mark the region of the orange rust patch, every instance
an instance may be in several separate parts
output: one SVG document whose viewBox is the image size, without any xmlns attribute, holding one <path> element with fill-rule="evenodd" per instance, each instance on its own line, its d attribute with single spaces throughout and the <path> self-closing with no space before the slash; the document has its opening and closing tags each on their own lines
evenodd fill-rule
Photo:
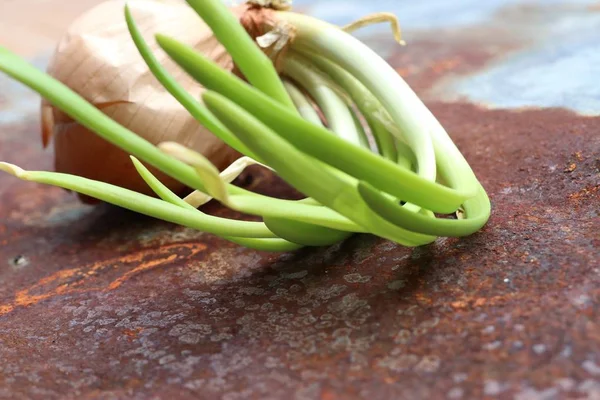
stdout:
<svg viewBox="0 0 600 400">
<path fill-rule="evenodd" d="M 577 168 L 577 164 L 575 163 L 571 163 L 565 168 L 564 172 L 570 173 L 575 171 Z"/>
<path fill-rule="evenodd" d="M 1 306 L 0 307 L 0 316 L 1 316 L 10 312 L 15 308 L 11 305 L 3 305 Z"/>
<path fill-rule="evenodd" d="M 460 301 L 456 301 L 451 303 L 452 307 L 456 309 L 466 309 L 468 305 L 469 304 L 465 301 L 461 300 Z"/>
<path fill-rule="evenodd" d="M 569 200 L 578 203 L 600 196 L 600 185 L 596 185 L 594 186 L 589 186 L 576 193 L 574 193 L 568 196 Z"/>
<path fill-rule="evenodd" d="M 517 299 L 522 296 L 516 293 L 509 293 L 505 295 L 494 296 L 490 297 L 479 297 L 475 298 L 471 297 L 466 297 L 462 299 L 452 302 L 451 305 L 454 309 L 458 309 L 477 308 L 485 306 L 496 306 L 507 303 L 509 301 L 513 301 Z"/>
<path fill-rule="evenodd" d="M 155 249 L 143 250 L 137 253 L 127 255 L 106 261 L 99 262 L 83 267 L 59 271 L 49 276 L 43 278 L 29 288 L 18 291 L 15 295 L 14 301 L 10 304 L 0 305 L 0 317 L 12 311 L 17 307 L 27 307 L 59 295 L 81 293 L 95 291 L 113 291 L 132 278 L 142 273 L 174 262 L 180 259 L 194 256 L 207 249 L 206 245 L 200 244 L 177 244 L 163 247 L 159 252 L 159 258 L 151 260 L 143 261 L 147 257 L 154 254 Z M 127 271 L 104 287 L 94 285 L 94 279 L 105 271 L 116 269 L 122 264 L 140 263 L 136 267 Z M 175 252 L 184 248 L 192 252 L 187 256 L 181 256 Z M 90 287 L 81 287 L 91 283 Z"/>
<path fill-rule="evenodd" d="M 141 265 L 126 273 L 126 274 L 112 282 L 108 287 L 107 290 L 112 290 L 116 289 L 120 286 L 125 282 L 134 276 L 140 273 L 154 268 L 161 265 L 175 261 L 178 257 L 175 253 L 165 259 L 161 260 L 152 261 Z"/>
<path fill-rule="evenodd" d="M 324 400 L 334 400 L 337 398 L 335 393 L 329 390 L 324 390 L 324 391 L 321 396 L 321 399 Z"/>
<path fill-rule="evenodd" d="M 432 302 L 431 298 L 426 295 L 426 293 L 416 293 L 415 296 L 417 300 L 420 304 L 425 304 L 429 305 L 433 303 Z"/>
<path fill-rule="evenodd" d="M 413 71 L 414 68 L 412 68 L 409 66 L 410 67 L 397 68 L 395 69 L 398 74 L 404 78 L 405 78 L 411 75 Z"/>
<path fill-rule="evenodd" d="M 436 73 L 442 73 L 454 70 L 455 68 L 461 64 L 461 60 L 459 58 L 455 57 L 453 58 L 441 60 L 435 63 L 431 66 L 431 69 Z"/>
<path fill-rule="evenodd" d="M 132 341 L 138 337 L 138 336 L 144 329 L 140 327 L 137 328 L 132 330 L 133 329 L 125 329 L 123 333 L 127 336 L 129 341 Z"/>
</svg>

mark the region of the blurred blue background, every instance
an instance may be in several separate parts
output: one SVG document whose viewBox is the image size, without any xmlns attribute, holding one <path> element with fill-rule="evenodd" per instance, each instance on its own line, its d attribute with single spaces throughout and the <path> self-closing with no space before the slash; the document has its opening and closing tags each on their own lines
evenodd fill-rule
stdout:
<svg viewBox="0 0 600 400">
<path fill-rule="evenodd" d="M 588 0 L 462 0 L 458 1 L 436 0 L 413 1 L 409 0 L 330 0 L 326 1 L 308 0 L 294 0 L 294 6 L 335 24 L 345 24 L 365 14 L 380 11 L 392 11 L 398 16 L 408 44 L 423 37 L 430 39 L 437 34 L 439 41 L 444 41 L 444 34 L 462 32 L 482 35 L 492 45 L 496 42 L 511 40 L 516 43 L 512 51 L 500 53 L 479 71 L 468 75 L 455 77 L 434 90 L 436 97 L 449 100 L 461 98 L 493 107 L 513 108 L 534 106 L 543 107 L 566 107 L 585 114 L 598 115 L 600 110 L 600 2 Z M 387 32 L 388 28 L 382 25 L 365 31 L 362 38 L 381 32 Z M 377 48 L 383 53 L 386 48 Z"/>
</svg>

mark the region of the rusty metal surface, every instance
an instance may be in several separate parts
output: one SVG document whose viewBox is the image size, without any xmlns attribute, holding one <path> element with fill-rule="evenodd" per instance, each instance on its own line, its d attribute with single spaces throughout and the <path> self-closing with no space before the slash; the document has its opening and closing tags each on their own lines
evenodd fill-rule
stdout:
<svg viewBox="0 0 600 400">
<path fill-rule="evenodd" d="M 62 190 L 22 182 L 0 175 L 0 359 L 0 398 L 120 399 L 125 398 L 324 399 L 511 398 L 522 399 L 600 398 L 600 117 L 577 114 L 577 97 L 564 109 L 491 109 L 459 100 L 441 102 L 465 81 L 485 74 L 523 44 L 495 37 L 496 20 L 486 35 L 468 35 L 469 30 L 484 32 L 481 13 L 477 18 L 417 32 L 408 46 L 387 56 L 424 98 L 452 136 L 490 193 L 494 208 L 490 223 L 482 232 L 463 240 L 443 239 L 430 246 L 411 250 L 368 236 L 356 236 L 337 246 L 276 255 L 253 252 L 202 234 L 106 206 L 86 207 Z M 51 155 L 39 145 L 37 118 L 32 112 L 0 124 L 0 158 L 31 168 L 51 168 Z M 251 188 L 276 195 L 289 194 L 282 183 L 256 171 Z M 6 94 L 0 94 L 0 115 L 16 113 L 20 106 Z M 377 32 L 373 44 L 384 53 L 390 50 L 389 40 Z M 211 204 L 208 211 L 223 215 L 229 212 Z"/>
</svg>

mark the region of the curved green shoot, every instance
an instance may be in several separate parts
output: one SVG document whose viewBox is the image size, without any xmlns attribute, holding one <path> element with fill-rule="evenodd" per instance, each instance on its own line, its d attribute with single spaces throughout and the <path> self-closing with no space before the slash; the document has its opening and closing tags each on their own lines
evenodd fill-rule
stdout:
<svg viewBox="0 0 600 400">
<path fill-rule="evenodd" d="M 335 84 L 324 75 L 314 70 L 312 66 L 302 61 L 300 58 L 290 54 L 283 60 L 283 72 L 299 84 L 310 94 L 324 114 L 327 121 L 328 128 L 335 133 L 339 137 L 358 146 L 363 146 L 360 134 L 356 129 L 355 123 L 346 103 L 338 94 L 340 89 L 336 91 L 334 88 Z"/>
<path fill-rule="evenodd" d="M 331 60 L 349 72 L 365 85 L 379 100 L 388 112 L 408 143 L 415 153 L 418 162 L 417 170 L 421 176 L 428 180 L 435 181 L 436 175 L 435 155 L 429 131 L 432 122 L 425 112 L 425 107 L 419 98 L 390 65 L 366 45 L 337 27 L 311 17 L 291 12 L 279 12 L 278 17 L 296 27 L 296 37 L 290 49 L 296 49 L 309 57 L 313 54 L 318 54 Z"/>
<path fill-rule="evenodd" d="M 316 247 L 329 246 L 340 242 L 351 236 L 354 232 L 335 230 L 312 224 L 308 224 L 287 218 L 281 218 L 265 217 L 264 222 L 269 229 L 280 237 L 285 238 L 286 240 L 306 246 Z"/>
<path fill-rule="evenodd" d="M 136 158 L 133 156 L 129 156 L 137 172 L 159 198 L 174 205 L 187 209 L 187 210 L 201 212 L 186 202 L 173 192 L 157 178 Z"/>
<path fill-rule="evenodd" d="M 324 57 L 313 55 L 311 59 L 315 66 L 325 73 L 347 93 L 365 118 L 382 156 L 395 162 L 397 159 L 398 155 L 394 138 L 390 132 L 397 130 L 390 116 L 377 99 L 363 84 L 342 68 Z"/>
<path fill-rule="evenodd" d="M 489 218 L 489 203 L 487 196 L 482 189 L 479 195 L 465 206 L 466 219 L 449 219 L 435 218 L 410 211 L 374 188 L 366 182 L 360 182 L 358 188 L 361 195 L 367 204 L 382 217 L 396 225 L 414 232 L 438 236 L 455 237 L 461 237 L 468 236 L 480 230 L 487 222 Z"/>
<path fill-rule="evenodd" d="M 329 131 L 304 120 L 237 78 L 223 71 L 216 65 L 190 47 L 166 36 L 157 35 L 157 41 L 167 54 L 194 78 L 208 88 L 224 95 L 237 103 L 303 152 L 312 156 L 359 179 L 367 181 L 379 189 L 395 196 L 433 211 L 443 213 L 451 213 L 457 210 L 467 199 L 476 195 L 479 189 L 478 187 L 460 191 L 432 182 L 373 153 L 366 149 L 356 146 L 330 134 Z"/>
<path fill-rule="evenodd" d="M 221 180 L 227 183 L 231 183 L 247 168 L 254 165 L 259 165 L 270 170 L 268 166 L 260 163 L 252 158 L 245 156 L 236 160 L 228 167 L 220 173 Z M 211 196 L 199 191 L 194 191 L 182 200 L 195 208 L 197 208 L 207 203 L 213 199 Z"/>
<path fill-rule="evenodd" d="M 247 80 L 259 90 L 291 110 L 295 111 L 294 105 L 287 93 L 270 58 L 261 51 L 241 24 L 230 11 L 222 0 L 185 0 L 206 23 L 220 43 L 225 47 Z"/>
<path fill-rule="evenodd" d="M 227 187 L 227 183 L 222 180 L 219 171 L 208 159 L 197 152 L 175 142 L 163 142 L 158 145 L 159 149 L 175 158 L 180 160 L 193 167 L 197 174 L 201 177 L 206 190 L 205 193 L 220 201 L 224 201 L 228 196 Z"/>
<path fill-rule="evenodd" d="M 191 211 L 200 212 L 191 205 L 186 202 L 174 193 L 159 180 L 138 160 L 134 157 L 131 157 L 133 164 L 140 175 L 144 180 L 161 199 L 174 205 L 187 209 Z M 296 244 L 282 239 L 260 239 L 222 236 L 222 238 L 245 247 L 262 251 L 274 251 L 279 252 L 296 250 L 302 246 Z"/>
<path fill-rule="evenodd" d="M 323 126 L 322 120 L 319 115 L 316 111 L 311 103 L 298 87 L 293 83 L 287 79 L 284 79 L 284 85 L 301 116 L 306 120 L 315 124 L 316 125 Z"/>
<path fill-rule="evenodd" d="M 209 195 L 228 207 L 237 211 L 247 214 L 273 218 L 281 220 L 285 219 L 294 220 L 303 224 L 312 224 L 324 228 L 347 232 L 360 232 L 361 228 L 352 222 L 328 208 L 298 201 L 290 201 L 268 198 L 257 198 L 251 195 L 230 195 L 225 189 L 225 182 L 222 181 L 217 169 L 201 154 L 176 143 L 166 143 L 159 146 L 162 150 L 192 166 L 203 181 Z"/>
<path fill-rule="evenodd" d="M 357 181 L 349 177 L 332 173 L 331 171 L 321 168 L 310 156 L 303 154 L 261 122 L 243 109 L 224 97 L 216 93 L 208 91 L 203 94 L 204 101 L 208 108 L 243 142 L 277 171 L 280 176 L 297 189 L 350 219 L 374 234 L 408 246 L 417 246 L 434 241 L 435 237 L 413 233 L 393 225 L 386 221 L 371 210 L 362 199 L 357 188 Z"/>
<path fill-rule="evenodd" d="M 459 191 L 469 193 L 469 198 L 478 194 L 479 184 L 472 170 L 441 124 L 403 79 L 376 53 L 357 39 L 328 23 L 305 15 L 291 12 L 279 12 L 278 16 L 295 27 L 297 35 L 291 47 L 307 55 L 319 54 L 328 58 L 349 72 L 363 83 L 381 102 L 401 130 L 404 137 L 414 152 L 417 160 L 417 170 L 424 172 L 426 177 L 436 177 L 430 170 L 436 166 L 445 173 L 444 180 L 449 176 L 462 185 L 456 187 Z M 428 145 L 418 137 L 429 138 Z M 429 149 L 433 144 L 433 154 Z M 429 207 L 424 207 L 435 211 L 439 211 Z"/>
<path fill-rule="evenodd" d="M 416 167 L 416 161 L 413 153 L 409 146 L 404 143 L 400 141 L 396 141 L 397 164 L 405 169 L 414 171 Z"/>
<path fill-rule="evenodd" d="M 130 35 L 136 47 L 150 70 L 155 77 L 162 85 L 196 120 L 208 130 L 228 145 L 241 153 L 252 156 L 250 151 L 233 135 L 196 99 L 189 94 L 160 63 L 154 55 L 151 49 L 143 37 L 130 11 L 128 5 L 125 5 L 125 17 Z"/>
<path fill-rule="evenodd" d="M 362 116 L 355 106 L 352 104 L 348 106 L 348 111 L 352 117 L 359 139 L 359 143 L 362 147 L 367 148 L 372 148 L 370 143 L 366 132 L 361 120 L 361 116 Z M 370 149 L 373 151 L 375 149 Z"/>
<path fill-rule="evenodd" d="M 214 217 L 200 212 L 179 207 L 159 199 L 141 194 L 133 191 L 105 183 L 67 174 L 41 171 L 26 171 L 14 165 L 0 162 L 0 170 L 7 172 L 20 179 L 59 187 L 80 193 L 135 212 L 220 236 L 230 236 L 260 238 L 277 238 L 263 223 L 230 220 Z"/>
</svg>

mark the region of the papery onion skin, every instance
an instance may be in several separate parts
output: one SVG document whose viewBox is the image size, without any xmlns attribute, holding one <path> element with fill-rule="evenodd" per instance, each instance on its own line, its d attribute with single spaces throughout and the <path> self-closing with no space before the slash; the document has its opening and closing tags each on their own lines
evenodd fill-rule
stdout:
<svg viewBox="0 0 600 400">
<path fill-rule="evenodd" d="M 107 0 L 82 15 L 70 26 L 58 45 L 47 69 L 48 74 L 65 84 L 121 124 L 155 145 L 165 141 L 174 141 L 198 151 L 209 159 L 222 171 L 240 155 L 202 126 L 172 97 L 152 75 L 131 40 L 123 13 L 122 2 Z M 44 146 L 54 142 L 55 171 L 80 176 L 112 184 L 152 196 L 152 191 L 135 170 L 127 153 L 96 135 L 47 102 L 42 100 L 41 112 L 42 138 Z M 150 0 L 129 0 L 129 8 L 139 22 L 141 30 L 167 70 L 172 73 L 190 94 L 199 99 L 204 90 L 161 51 L 152 38 L 154 32 L 168 32 L 208 56 L 226 70 L 234 71 L 234 63 L 207 25 L 184 3 L 162 2 Z M 185 186 L 155 169 L 149 168 L 168 188 L 179 194 L 188 193 Z M 244 5 L 230 8 L 236 17 L 242 18 L 248 7 Z M 79 196 L 84 202 L 95 202 L 85 196 Z"/>
</svg>

